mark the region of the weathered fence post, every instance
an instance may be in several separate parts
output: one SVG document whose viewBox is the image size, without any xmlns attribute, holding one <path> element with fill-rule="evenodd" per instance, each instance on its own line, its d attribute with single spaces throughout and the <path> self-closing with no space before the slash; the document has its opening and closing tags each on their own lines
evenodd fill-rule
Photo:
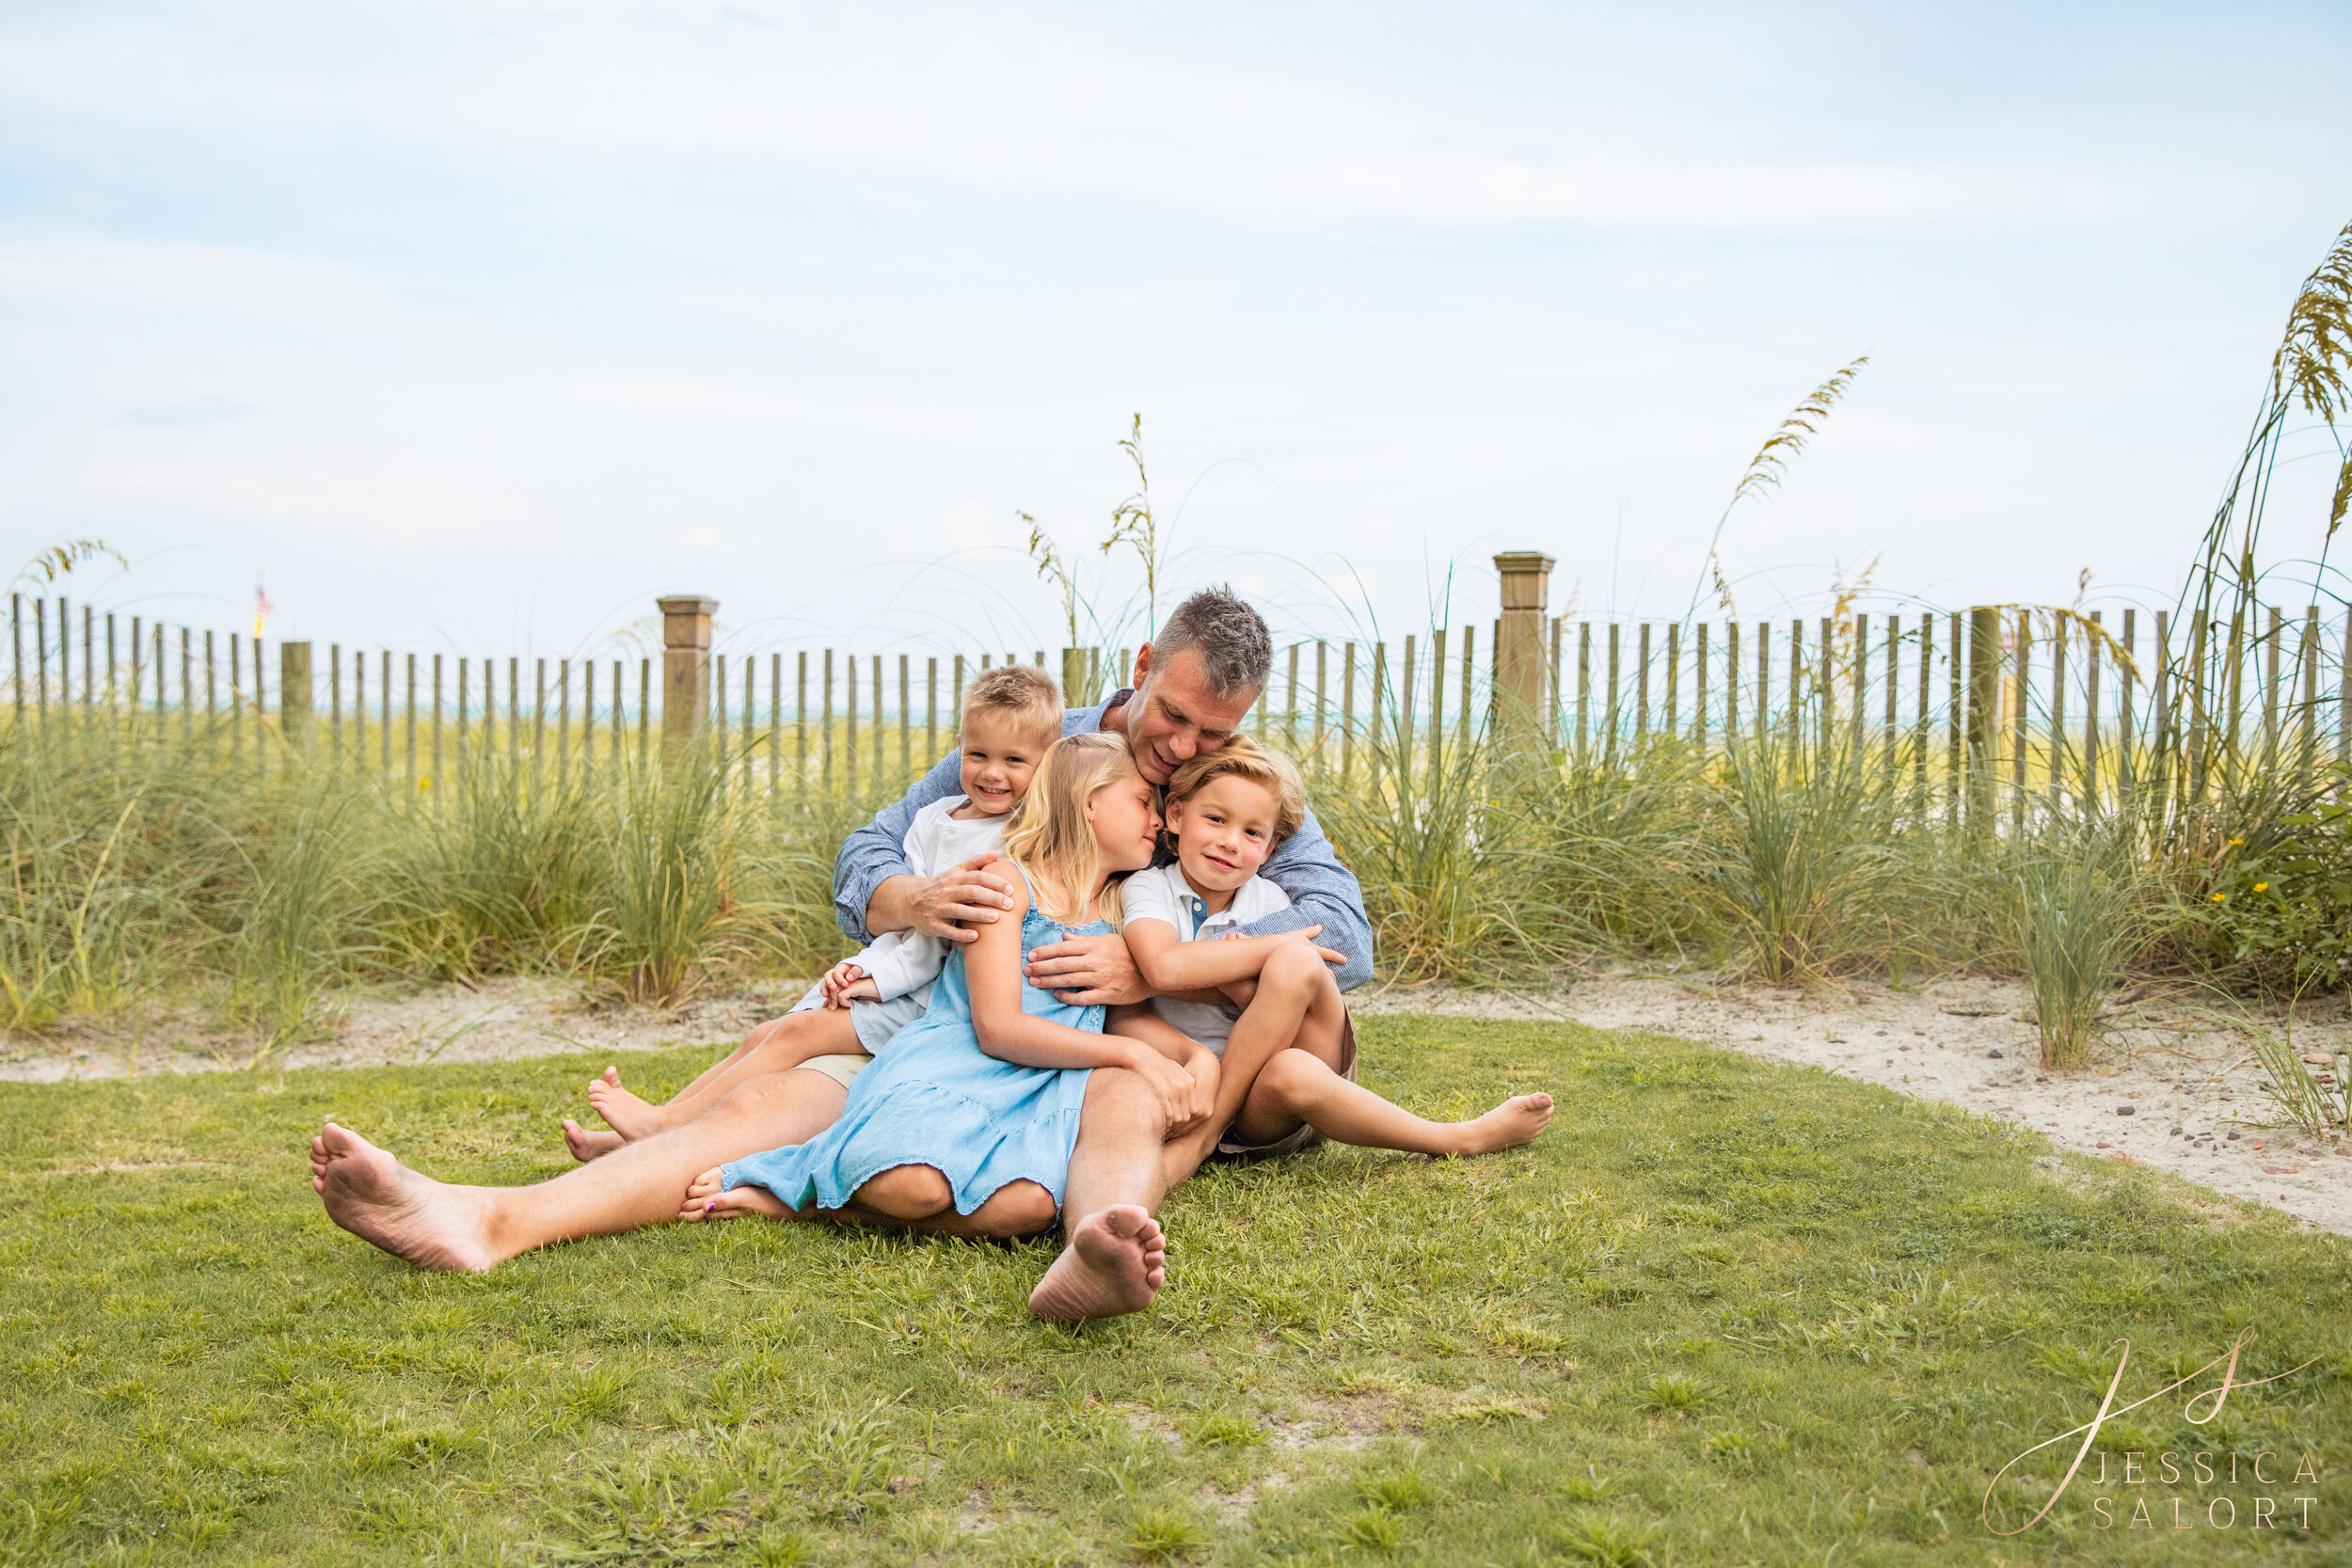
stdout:
<svg viewBox="0 0 2352 1568">
<path fill-rule="evenodd" d="M 1499 552 L 1493 559 L 1501 579 L 1501 612 L 1494 653 L 1494 712 L 1507 751 L 1535 750 L 1542 742 L 1547 707 L 1546 676 L 1549 575 L 1556 559 L 1538 550 Z"/>
<path fill-rule="evenodd" d="M 1968 626 L 1965 776 L 1971 825 L 1988 832 L 1992 826 L 1995 785 L 1994 760 L 1995 737 L 1999 718 L 1999 690 L 2001 659 L 1999 610 L 1980 607 L 1970 610 Z"/>
<path fill-rule="evenodd" d="M 662 726 L 665 757 L 704 730 L 711 706 L 710 646 L 712 638 L 711 620 L 718 601 L 699 594 L 660 597 L 656 602 L 663 616 Z"/>
<path fill-rule="evenodd" d="M 285 641 L 280 643 L 280 673 L 279 704 L 280 730 L 287 746 L 298 751 L 307 749 L 310 736 L 313 715 L 311 644 L 307 641 Z"/>
</svg>

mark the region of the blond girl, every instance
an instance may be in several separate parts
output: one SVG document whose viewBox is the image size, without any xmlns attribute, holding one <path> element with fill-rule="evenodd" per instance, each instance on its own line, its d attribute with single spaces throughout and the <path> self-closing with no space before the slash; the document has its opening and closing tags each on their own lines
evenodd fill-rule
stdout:
<svg viewBox="0 0 2352 1568">
<path fill-rule="evenodd" d="M 1058 1212 L 1090 1069 L 1128 1067 L 1160 1088 L 1173 1128 L 1204 1120 L 1214 1100 L 1215 1060 L 1194 1045 L 1180 1061 L 1143 1042 L 1102 1034 L 1104 1008 L 1066 1004 L 1023 978 L 1023 954 L 1069 935 L 1113 932 L 1120 912 L 1115 879 L 1151 864 L 1160 823 L 1153 788 L 1136 772 L 1123 738 L 1112 734 L 1080 734 L 1058 740 L 1045 755 L 1005 835 L 1006 856 L 1021 873 L 1012 889 L 1014 918 L 981 927 L 978 939 L 949 955 L 926 1013 L 853 1081 L 841 1117 L 810 1142 L 743 1158 L 707 1171 L 688 1189 L 685 1218 L 821 1211 L 897 1224 L 988 1209 L 998 1233 L 1046 1228 Z"/>
</svg>

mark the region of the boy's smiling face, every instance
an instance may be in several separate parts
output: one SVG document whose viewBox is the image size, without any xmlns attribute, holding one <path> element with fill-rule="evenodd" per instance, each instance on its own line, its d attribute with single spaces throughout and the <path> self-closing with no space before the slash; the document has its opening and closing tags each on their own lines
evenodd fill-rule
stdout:
<svg viewBox="0 0 2352 1568">
<path fill-rule="evenodd" d="M 961 789 L 978 811 L 987 816 L 1002 816 L 1010 812 L 1025 794 L 1037 766 L 1052 744 L 1052 736 L 1041 736 L 1024 727 L 1009 713 L 968 715 L 963 731 L 959 780 Z"/>
<path fill-rule="evenodd" d="M 1279 803 L 1273 791 L 1254 782 L 1232 774 L 1216 778 L 1182 801 L 1169 801 L 1167 811 L 1168 829 L 1175 837 L 1178 858 L 1185 876 L 1200 890 L 1233 892 L 1256 875 L 1274 847 Z"/>
</svg>

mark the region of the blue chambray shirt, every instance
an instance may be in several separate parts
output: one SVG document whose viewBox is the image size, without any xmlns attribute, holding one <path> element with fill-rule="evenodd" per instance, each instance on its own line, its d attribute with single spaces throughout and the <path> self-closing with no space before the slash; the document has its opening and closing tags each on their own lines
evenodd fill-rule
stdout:
<svg viewBox="0 0 2352 1568">
<path fill-rule="evenodd" d="M 1280 845 L 1259 872 L 1288 895 L 1292 906 L 1242 928 L 1248 935 L 1267 935 L 1321 923 L 1318 943 L 1346 955 L 1336 979 L 1344 990 L 1372 977 L 1373 936 L 1358 879 L 1338 860 L 1311 809 L 1297 832 Z M 837 925 L 847 936 L 862 944 L 872 940 L 864 921 L 875 891 L 888 877 L 909 874 L 902 845 L 915 814 L 928 803 L 960 793 L 960 749 L 939 763 L 900 800 L 847 837 L 836 858 L 834 886 Z M 1098 732 L 1105 713 L 1133 695 L 1124 688 L 1103 705 L 1064 710 L 1062 735 Z"/>
</svg>

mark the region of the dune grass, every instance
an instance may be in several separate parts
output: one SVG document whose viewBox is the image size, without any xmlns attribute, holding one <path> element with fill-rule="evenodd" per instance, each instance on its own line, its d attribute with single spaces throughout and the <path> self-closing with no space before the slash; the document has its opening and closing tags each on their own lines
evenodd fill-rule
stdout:
<svg viewBox="0 0 2352 1568">
<path fill-rule="evenodd" d="M 523 1181 L 563 1167 L 554 1124 L 598 1059 L 0 1087 L 0 1562 L 1630 1563 L 2110 1561 L 2142 1564 L 2322 1558 L 2352 1539 L 2352 1356 L 2344 1350 L 2352 1248 L 2137 1168 L 2051 1155 L 2038 1139 L 1853 1084 L 1666 1039 L 1555 1025 L 1384 1017 L 1363 1021 L 1368 1080 L 1418 1110 L 1453 1116 L 1536 1085 L 1560 1095 L 1564 1114 L 1534 1149 L 1453 1164 L 1341 1150 L 1205 1174 L 1168 1203 L 1173 1282 L 1152 1314 L 1075 1332 L 1041 1327 L 1022 1308 L 1050 1246 L 961 1244 L 771 1225 L 668 1228 L 542 1251 L 482 1278 L 420 1275 L 328 1226 L 307 1186 L 303 1139 L 332 1114 L 444 1178 Z M 1979 1498 L 2005 1460 L 2089 1416 L 2129 1335 L 2128 1397 L 2215 1356 L 2249 1323 L 2251 1375 L 2319 1364 L 2232 1401 L 2208 1429 L 2183 1426 L 2177 1395 L 2109 1430 L 2111 1477 L 2129 1449 L 2312 1455 L 2317 1481 L 2096 1487 L 2079 1480 L 2049 1520 L 2011 1542 L 1984 1533 Z M 2229 1497 L 2234 1529 L 2129 1530 L 2130 1503 L 2178 1495 L 2193 1516 Z M 666 1093 L 709 1057 L 689 1049 L 628 1059 L 631 1081 Z M 2308 1534 L 2251 1528 L 2263 1497 L 2313 1497 Z M 2012 1525 L 2035 1504 L 2004 1487 L 1994 1515 Z"/>
</svg>

